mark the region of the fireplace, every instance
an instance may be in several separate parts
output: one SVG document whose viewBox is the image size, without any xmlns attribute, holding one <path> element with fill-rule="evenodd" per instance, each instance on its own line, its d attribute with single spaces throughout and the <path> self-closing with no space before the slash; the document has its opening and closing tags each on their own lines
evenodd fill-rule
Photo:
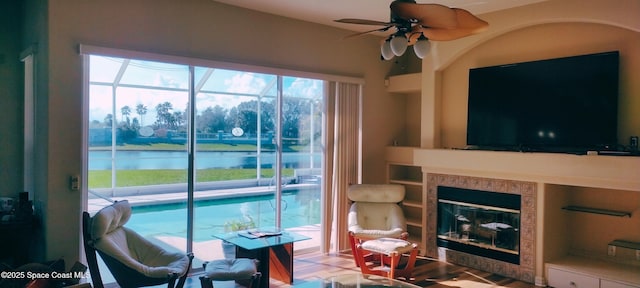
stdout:
<svg viewBox="0 0 640 288">
<path fill-rule="evenodd" d="M 520 228 L 520 213 L 521 195 L 490 192 L 443 186 L 438 186 L 437 191 L 438 198 L 437 215 L 437 243 L 439 247 L 443 247 L 471 254 L 515 264 L 519 264 Z"/>
<path fill-rule="evenodd" d="M 473 268 L 532 283 L 535 279 L 535 257 L 537 190 L 537 183 L 531 182 L 442 174 L 426 173 L 426 214 L 427 221 L 425 254 L 443 261 Z"/>
</svg>

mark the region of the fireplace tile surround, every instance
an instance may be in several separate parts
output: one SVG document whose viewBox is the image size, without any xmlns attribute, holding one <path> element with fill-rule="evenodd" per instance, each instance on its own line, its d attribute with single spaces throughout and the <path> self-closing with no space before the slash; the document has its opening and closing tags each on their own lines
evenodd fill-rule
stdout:
<svg viewBox="0 0 640 288">
<path fill-rule="evenodd" d="M 537 183 L 531 182 L 475 177 L 443 174 L 426 173 L 426 181 L 427 197 L 426 201 L 427 223 L 426 232 L 427 236 L 426 255 L 448 262 L 478 269 L 531 283 L 535 282 L 536 212 L 536 199 Z M 444 186 L 501 193 L 517 194 L 521 196 L 520 253 L 520 264 L 514 264 L 443 248 L 437 246 L 437 186 Z"/>
</svg>

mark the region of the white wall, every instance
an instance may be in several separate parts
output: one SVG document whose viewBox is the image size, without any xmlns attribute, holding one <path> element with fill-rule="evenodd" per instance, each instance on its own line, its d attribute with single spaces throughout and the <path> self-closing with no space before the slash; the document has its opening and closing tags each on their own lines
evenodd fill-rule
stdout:
<svg viewBox="0 0 640 288">
<path fill-rule="evenodd" d="M 258 65 L 314 72 L 359 77 L 365 79 L 364 96 L 364 181 L 372 183 L 384 181 L 385 170 L 382 156 L 384 147 L 390 144 L 392 131 L 401 129 L 403 118 L 393 116 L 402 113 L 401 105 L 385 92 L 384 79 L 393 64 L 379 60 L 379 39 L 370 35 L 345 41 L 341 38 L 350 32 L 228 6 L 208 0 L 187 0 L 183 1 L 161 0 L 31 0 L 34 6 L 48 6 L 48 13 L 40 18 L 27 20 L 34 22 L 45 19 L 47 25 L 45 35 L 27 35 L 27 41 L 43 41 L 42 67 L 46 72 L 39 80 L 44 87 L 39 95 L 38 109 L 43 113 L 37 123 L 43 145 L 37 170 L 42 171 L 38 177 L 38 202 L 42 205 L 44 217 L 45 259 L 64 257 L 70 265 L 80 256 L 80 216 L 82 209 L 82 194 L 68 189 L 68 177 L 82 174 L 82 62 L 77 50 L 80 43 L 99 46 Z M 380 117 L 383 110 L 385 117 Z"/>
</svg>

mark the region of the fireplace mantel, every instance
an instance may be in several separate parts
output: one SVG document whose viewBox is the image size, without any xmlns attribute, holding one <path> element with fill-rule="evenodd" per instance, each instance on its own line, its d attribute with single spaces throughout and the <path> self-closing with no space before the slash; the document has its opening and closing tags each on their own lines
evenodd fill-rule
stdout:
<svg viewBox="0 0 640 288">
<path fill-rule="evenodd" d="M 488 265 L 484 270 L 532 282 L 544 284 L 546 275 L 545 264 L 560 260 L 568 256 L 602 260 L 640 267 L 636 264 L 629 264 L 633 255 L 629 253 L 611 258 L 605 251 L 611 237 L 637 239 L 637 233 L 630 233 L 626 227 L 640 224 L 638 201 L 640 189 L 640 156 L 579 155 L 556 153 L 533 153 L 421 148 L 417 147 L 389 146 L 386 151 L 386 160 L 390 166 L 411 166 L 422 171 L 423 198 L 419 198 L 422 213 L 418 213 L 421 220 L 416 225 L 423 228 L 419 232 L 421 243 L 427 255 L 440 257 L 435 250 L 435 220 L 437 210 L 433 194 L 435 187 L 441 182 L 462 186 L 477 185 L 495 187 L 510 187 L 509 183 L 528 182 L 535 186 L 533 194 L 536 199 L 526 202 L 532 204 L 536 216 L 529 223 L 535 223 L 534 233 L 524 240 L 533 248 L 530 255 L 522 254 L 525 258 L 534 262 L 533 266 L 521 266 L 508 271 L 495 271 L 496 267 L 512 267 L 467 257 L 463 254 L 454 261 L 472 261 L 466 266 L 477 267 Z M 626 211 L 628 217 L 596 217 L 590 213 L 572 213 L 562 208 L 571 205 Z M 591 234 L 597 236 L 585 238 L 590 232 L 601 231 L 600 227 L 607 227 L 608 234 Z M 403 178 L 396 175 L 388 179 L 400 183 L 394 178 Z M 510 185 L 522 188 L 528 185 Z"/>
<path fill-rule="evenodd" d="M 633 191 L 640 191 L 640 157 L 628 156 L 578 155 L 555 153 L 530 153 L 495 151 L 481 151 L 442 149 L 428 149 L 414 148 L 412 152 L 414 165 L 422 167 L 423 172 L 430 173 L 443 173 L 470 176 L 496 178 L 554 184 L 626 190 Z"/>
</svg>

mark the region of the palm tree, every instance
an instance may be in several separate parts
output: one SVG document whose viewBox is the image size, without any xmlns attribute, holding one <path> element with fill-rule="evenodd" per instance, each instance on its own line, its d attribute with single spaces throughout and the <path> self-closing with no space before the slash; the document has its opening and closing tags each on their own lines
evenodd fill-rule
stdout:
<svg viewBox="0 0 640 288">
<path fill-rule="evenodd" d="M 112 127 L 113 121 L 113 115 L 111 114 L 107 114 L 104 119 L 105 126 L 108 127 Z"/>
<path fill-rule="evenodd" d="M 141 127 L 144 126 L 144 116 L 147 112 L 148 110 L 146 106 L 140 103 L 141 104 L 137 104 L 136 109 L 137 114 L 140 116 L 140 125 Z"/>
<path fill-rule="evenodd" d="M 130 121 L 129 116 L 131 113 L 131 108 L 127 105 L 126 105 L 121 108 L 121 113 L 125 122 L 125 126 L 128 127 L 130 126 Z"/>
<path fill-rule="evenodd" d="M 160 128 L 171 128 L 170 124 L 171 125 L 174 121 L 172 119 L 173 115 L 172 113 L 173 108 L 171 103 L 169 102 L 166 102 L 156 105 L 156 112 L 157 116 L 156 125 Z"/>
</svg>

